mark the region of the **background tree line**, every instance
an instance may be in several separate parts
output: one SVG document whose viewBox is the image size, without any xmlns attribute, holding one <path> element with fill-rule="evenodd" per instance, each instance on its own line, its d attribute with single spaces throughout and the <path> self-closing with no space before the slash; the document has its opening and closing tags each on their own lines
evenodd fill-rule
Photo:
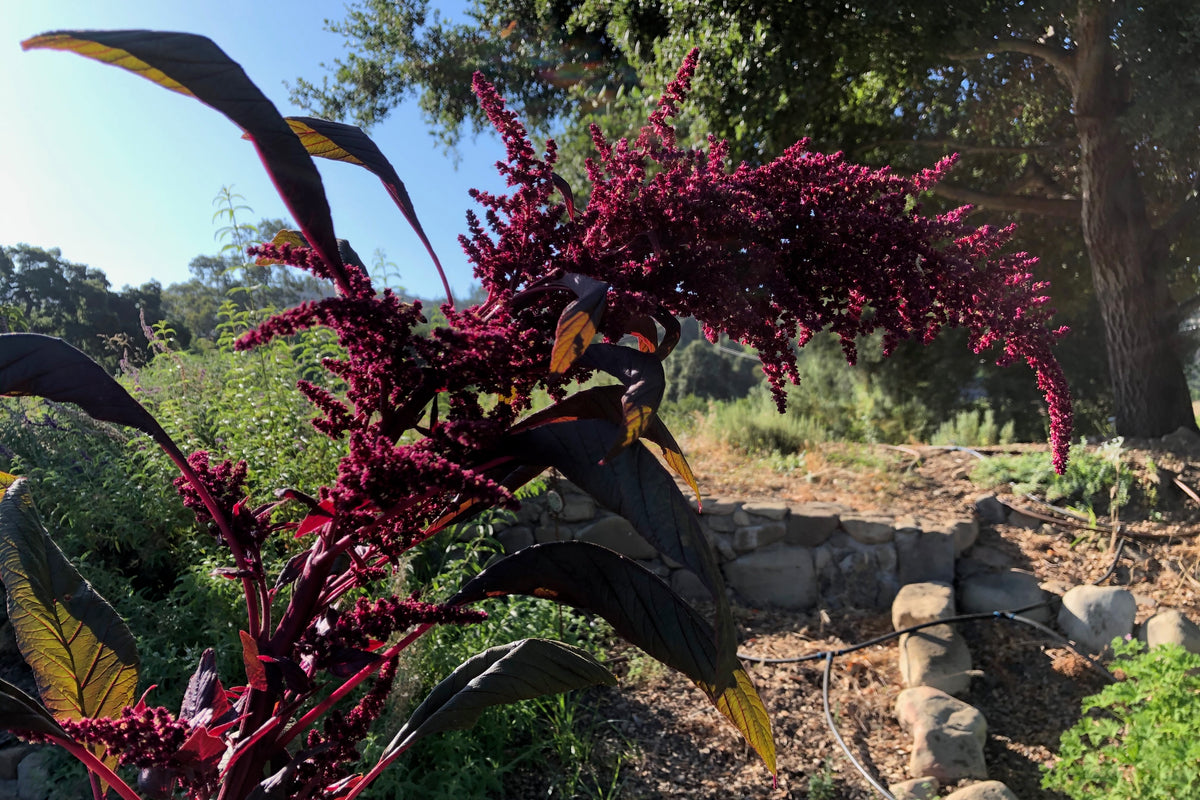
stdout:
<svg viewBox="0 0 1200 800">
<path fill-rule="evenodd" d="M 61 337 L 115 373 L 123 360 L 134 366 L 144 365 L 152 354 L 146 329 L 165 323 L 172 331 L 177 347 L 204 349 L 216 340 L 222 310 L 257 311 L 268 308 L 282 308 L 322 296 L 329 290 L 315 279 L 279 265 L 261 267 L 247 261 L 244 250 L 253 243 L 269 240 L 287 224 L 278 218 L 250 222 L 251 209 L 228 187 L 223 187 L 214 200 L 218 239 L 224 243 L 218 253 L 195 256 L 188 265 L 192 279 L 164 287 L 155 280 L 138 287 L 113 288 L 102 270 L 67 261 L 58 248 L 44 249 L 25 244 L 0 247 L 0 323 L 9 331 L 28 331 Z"/>
</svg>

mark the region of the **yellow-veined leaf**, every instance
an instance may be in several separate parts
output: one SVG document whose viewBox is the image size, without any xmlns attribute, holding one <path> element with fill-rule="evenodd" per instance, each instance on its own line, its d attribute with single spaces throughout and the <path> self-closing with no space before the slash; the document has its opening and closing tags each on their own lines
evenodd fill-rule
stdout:
<svg viewBox="0 0 1200 800">
<path fill-rule="evenodd" d="M 558 321 L 551 357 L 550 369 L 552 373 L 561 374 L 570 369 L 589 347 L 596 334 L 605 306 L 608 284 L 582 275 L 569 274 L 554 283 L 571 289 L 578 297 L 565 307 Z"/>
<path fill-rule="evenodd" d="M 422 243 L 439 273 L 444 275 L 439 259 L 419 220 L 414 206 L 404 184 L 389 161 L 375 143 L 359 127 L 311 117 L 287 117 L 287 122 L 310 155 L 360 166 L 368 170 L 379 179 Z"/>
<path fill-rule="evenodd" d="M 286 229 L 282 229 L 275 234 L 270 243 L 276 246 L 289 245 L 293 247 L 307 247 L 307 243 L 302 234 L 298 231 Z M 255 259 L 255 266 L 268 266 L 283 263 L 279 260 L 261 256 Z"/>
<path fill-rule="evenodd" d="M 14 482 L 19 479 L 18 476 L 3 472 L 0 472 L 0 499 L 3 495 Z"/>
<path fill-rule="evenodd" d="M 25 481 L 20 479 L 11 485 L 0 500 L 0 580 L 7 592 L 8 613 L 20 652 L 31 668 L 43 703 L 56 720 L 117 717 L 123 708 L 133 703 L 138 679 L 138 659 L 133 635 L 115 611 L 77 572 L 42 527 Z M 104 747 L 96 745 L 94 752 L 101 757 Z M 116 759 L 106 758 L 113 765 Z"/>
<path fill-rule="evenodd" d="M 714 695 L 709 693 L 702 684 L 700 688 L 708 694 L 714 705 L 742 734 L 745 739 L 758 754 L 773 775 L 777 772 L 776 751 L 769 716 L 747 673 L 740 667 L 733 672 L 734 683 Z"/>
</svg>

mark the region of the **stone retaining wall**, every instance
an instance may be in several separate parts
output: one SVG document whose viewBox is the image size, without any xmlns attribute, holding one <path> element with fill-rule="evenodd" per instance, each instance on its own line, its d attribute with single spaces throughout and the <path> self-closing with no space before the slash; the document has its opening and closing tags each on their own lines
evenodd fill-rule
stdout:
<svg viewBox="0 0 1200 800">
<path fill-rule="evenodd" d="M 979 524 L 972 518 L 930 520 L 861 514 L 839 504 L 815 502 L 794 504 L 716 497 L 705 500 L 700 518 L 703 529 L 719 558 L 726 583 L 736 599 L 750 606 L 771 605 L 789 609 L 829 608 L 888 609 L 901 585 L 924 581 L 952 582 L 955 558 L 976 540 Z M 524 502 L 515 524 L 497 530 L 497 537 L 509 553 L 533 544 L 553 541 L 580 540 L 600 544 L 637 560 L 670 583 L 683 597 L 703 597 L 706 593 L 693 573 L 658 555 L 657 551 L 622 518 L 598 507 L 593 499 L 563 479 L 552 479 L 550 492 Z"/>
</svg>

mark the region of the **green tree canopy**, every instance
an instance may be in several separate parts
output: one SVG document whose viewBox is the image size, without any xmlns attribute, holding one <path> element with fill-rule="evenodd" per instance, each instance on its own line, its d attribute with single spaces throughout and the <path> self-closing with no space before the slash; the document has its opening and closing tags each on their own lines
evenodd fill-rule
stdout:
<svg viewBox="0 0 1200 800">
<path fill-rule="evenodd" d="M 43 249 L 25 244 L 0 247 L 0 306 L 6 309 L 6 320 L 10 330 L 23 330 L 61 337 L 98 361 L 110 371 L 115 371 L 123 357 L 138 365 L 149 356 L 147 339 L 141 327 L 143 318 L 148 326 L 163 319 L 162 287 L 155 281 L 136 288 L 127 287 L 113 292 L 103 271 L 65 260 L 58 248 Z"/>
<path fill-rule="evenodd" d="M 628 132 L 645 116 L 645 107 L 693 45 L 704 55 L 680 133 L 694 138 L 710 133 L 730 140 L 734 157 L 760 161 L 806 135 L 821 149 L 844 149 L 860 160 L 911 169 L 951 152 L 961 154 L 954 178 L 936 189 L 944 203 L 974 203 L 991 222 L 1021 221 L 1017 245 L 1043 256 L 1042 272 L 1055 280 L 1055 301 L 1077 328 L 1103 330 L 1105 339 L 1076 345 L 1086 364 L 1075 380 L 1101 383 L 1107 365 L 1118 433 L 1148 436 L 1195 424 L 1181 364 L 1186 352 L 1179 325 L 1195 309 L 1197 242 L 1194 233 L 1200 160 L 1195 138 L 1200 121 L 1200 8 L 1183 0 L 1140 4 L 1094 0 L 946 3 L 923 0 L 767 0 L 731 4 L 722 0 L 605 1 L 476 0 L 463 23 L 445 22 L 421 0 L 359 0 L 330 28 L 346 37 L 349 53 L 320 86 L 300 81 L 294 95 L 318 112 L 373 124 L 401 101 L 414 96 L 447 145 L 485 122 L 469 92 L 471 72 L 484 71 L 534 130 L 557 133 L 568 179 L 577 182 L 590 147 L 587 125 L 599 121 L 610 135 Z"/>
</svg>

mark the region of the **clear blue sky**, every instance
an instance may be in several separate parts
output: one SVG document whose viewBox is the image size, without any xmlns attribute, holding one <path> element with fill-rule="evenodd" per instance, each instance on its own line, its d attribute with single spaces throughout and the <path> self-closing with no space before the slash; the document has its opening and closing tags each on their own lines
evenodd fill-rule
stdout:
<svg viewBox="0 0 1200 800">
<path fill-rule="evenodd" d="M 342 16 L 343 4 L 313 0 L 0 0 L 0 103 L 5 119 L 0 137 L 0 243 L 59 247 L 66 259 L 103 270 L 115 288 L 158 279 L 164 286 L 190 278 L 186 265 L 196 255 L 217 253 L 212 200 L 223 185 L 232 185 L 258 217 L 287 217 L 251 146 L 229 120 L 195 100 L 164 89 L 123 70 L 64 52 L 20 50 L 19 41 L 50 30 L 143 28 L 192 32 L 210 37 L 238 62 L 284 115 L 304 112 L 290 104 L 285 84 L 301 76 L 316 81 L 326 72 L 319 66 L 343 55 L 342 40 L 324 30 L 324 18 Z M 457 294 L 464 293 L 471 282 L 470 270 L 457 242 L 472 186 L 497 191 L 503 186 L 492 165 L 504 154 L 498 138 L 489 135 L 461 145 L 458 167 L 431 137 L 413 102 L 370 132 L 400 174 Z M 365 260 L 379 247 L 399 266 L 405 288 L 430 298 L 444 293 L 425 252 L 376 179 L 360 167 L 320 161 L 338 236 L 349 240 Z M 452 17 L 461 13 L 462 2 L 434 3 Z"/>
</svg>

